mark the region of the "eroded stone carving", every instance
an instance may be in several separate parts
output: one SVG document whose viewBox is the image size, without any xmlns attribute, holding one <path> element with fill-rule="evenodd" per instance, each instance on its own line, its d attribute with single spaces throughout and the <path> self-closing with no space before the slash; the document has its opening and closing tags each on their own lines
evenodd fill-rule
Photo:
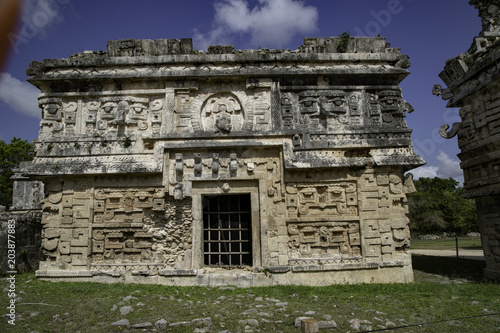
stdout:
<svg viewBox="0 0 500 333">
<path fill-rule="evenodd" d="M 331 222 L 319 223 L 305 223 L 295 224 L 297 223 L 288 224 L 289 244 L 292 258 L 311 257 L 319 255 L 333 256 L 337 256 L 349 258 L 355 257 L 359 260 L 361 255 L 360 248 L 361 243 L 360 239 L 359 222 L 347 223 L 349 222 Z"/>
<path fill-rule="evenodd" d="M 477 210 L 479 227 L 483 242 L 483 250 L 486 262 L 485 277 L 500 280 L 500 251 L 498 246 L 500 237 L 494 226 L 500 221 L 499 200 L 498 194 L 500 187 L 499 178 L 500 162 L 498 156 L 500 149 L 498 137 L 500 130 L 499 122 L 500 116 L 499 72 L 500 64 L 496 55 L 499 50 L 498 41 L 500 37 L 500 5 L 498 1 L 472 0 L 468 2 L 478 9 L 482 24 L 482 30 L 467 51 L 447 61 L 443 71 L 438 75 L 448 87 L 444 89 L 439 85 L 434 86 L 433 93 L 448 101 L 447 107 L 460 107 L 461 122 L 454 123 L 451 130 L 447 132 L 449 125 L 443 125 L 440 129 L 440 134 L 444 137 L 449 139 L 456 135 L 461 152 L 458 156 L 461 161 L 460 165 L 464 172 L 464 187 L 469 198 L 475 199 Z"/>
<path fill-rule="evenodd" d="M 38 153 L 33 164 L 21 171 L 27 175 L 43 178 L 46 183 L 46 198 L 43 204 L 43 248 L 47 259 L 37 275 L 45 277 L 95 277 L 103 281 L 122 279 L 133 282 L 213 284 L 260 285 L 280 283 L 330 284 L 351 282 L 344 278 L 350 274 L 359 282 L 407 282 L 412 280 L 410 256 L 406 249 L 409 244 L 406 193 L 412 190 L 411 179 L 403 177 L 404 172 L 422 164 L 423 160 L 414 153 L 404 114 L 411 111 L 397 85 L 407 73 L 408 57 L 389 47 L 383 38 L 349 38 L 342 54 L 338 51 L 340 40 L 336 38 L 308 38 L 298 50 L 235 50 L 233 46 L 213 46 L 206 52 L 194 53 L 189 40 L 132 40 L 110 41 L 107 52 L 88 52 L 63 60 L 54 60 L 30 66 L 31 82 L 43 89 L 40 104 L 43 110 L 42 131 L 36 145 Z M 217 207 L 208 207 L 206 203 L 216 197 Z M 472 124 L 482 124 L 472 111 Z M 310 279 L 307 272 L 317 272 L 318 279 Z M 273 273 L 272 279 L 264 275 L 264 271 Z M 211 267 L 213 262 L 221 263 L 220 267 Z M 72 71 L 79 74 L 73 81 Z"/>
<path fill-rule="evenodd" d="M 287 199 L 288 215 L 290 218 L 319 215 L 337 215 L 358 216 L 357 205 L 357 199 L 356 186 L 354 182 L 338 182 L 338 183 L 310 185 L 300 184 L 287 184 L 286 190 L 287 194 Z"/>
</svg>

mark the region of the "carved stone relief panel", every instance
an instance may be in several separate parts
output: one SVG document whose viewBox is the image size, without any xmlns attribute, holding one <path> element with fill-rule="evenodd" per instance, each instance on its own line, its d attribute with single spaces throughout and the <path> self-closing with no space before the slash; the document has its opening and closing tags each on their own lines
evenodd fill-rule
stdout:
<svg viewBox="0 0 500 333">
<path fill-rule="evenodd" d="M 150 97 L 146 98 L 142 98 L 126 96 L 114 96 L 112 97 L 102 97 L 99 99 L 83 100 L 67 100 L 59 98 L 47 98 L 39 100 L 39 104 L 42 109 L 42 117 L 40 134 L 44 137 L 55 134 L 66 135 L 85 134 L 94 135 L 96 130 L 103 132 L 110 131 L 118 131 L 119 128 L 129 131 L 138 131 L 148 134 L 159 134 L 159 130 L 162 120 L 161 113 L 163 106 L 163 99 Z"/>
<path fill-rule="evenodd" d="M 118 131 L 118 128 L 125 125 L 130 126 L 137 127 L 142 130 L 146 130 L 148 126 L 147 119 L 147 106 L 149 102 L 148 98 L 125 97 L 104 97 L 100 99 L 99 118 L 97 122 L 97 127 L 99 130 Z"/>
<path fill-rule="evenodd" d="M 348 90 L 333 89 L 329 90 L 307 90 L 297 93 L 282 91 L 280 99 L 281 114 L 283 129 L 291 129 L 314 130 L 318 131 L 337 130 L 347 125 L 380 125 L 406 128 L 404 121 L 404 112 L 412 112 L 411 106 L 403 100 L 401 92 L 397 90 Z"/>
<path fill-rule="evenodd" d="M 142 231 L 142 228 L 115 228 L 111 229 L 105 228 L 94 228 L 92 236 L 92 263 L 122 263 L 145 262 L 150 262 L 153 258 L 151 249 L 153 244 L 152 239 L 153 235 Z"/>
<path fill-rule="evenodd" d="M 85 126 L 85 133 L 92 134 L 95 129 L 106 132 L 108 131 L 115 132 L 121 130 L 131 132 L 139 132 L 145 134 L 159 135 L 162 120 L 161 113 L 163 106 L 163 99 L 150 97 L 146 98 L 142 98 L 127 96 L 115 96 L 111 97 L 103 97 L 98 100 L 89 101 L 86 103 Z"/>
<path fill-rule="evenodd" d="M 178 200 L 191 196 L 192 182 L 200 180 L 209 181 L 228 179 L 265 179 L 267 196 L 275 202 L 282 201 L 284 196 L 282 182 L 282 172 L 278 153 L 272 149 L 261 149 L 245 150 L 234 149 L 212 150 L 200 150 L 196 152 L 188 150 L 183 150 L 182 153 L 178 152 L 171 152 L 169 155 L 168 168 L 168 174 L 169 194 Z"/>
<path fill-rule="evenodd" d="M 290 258 L 299 258 L 325 256 L 326 257 L 342 257 L 349 258 L 361 256 L 361 247 L 359 221 L 351 222 L 325 222 L 303 223 L 288 223 L 288 229 Z"/>
<path fill-rule="evenodd" d="M 41 130 L 40 128 L 39 137 L 44 138 L 52 135 L 56 135 L 60 133 L 64 128 L 63 120 L 62 102 L 60 98 L 45 98 L 39 100 L 38 103 L 42 110 L 42 118 L 40 124 Z"/>
<path fill-rule="evenodd" d="M 346 92 L 341 90 L 327 90 L 323 91 L 306 91 L 299 93 L 300 113 L 299 120 L 299 124 L 303 126 L 307 126 L 324 128 L 333 127 L 340 124 L 346 124 L 349 122 L 348 113 L 349 107 L 347 100 Z"/>
<path fill-rule="evenodd" d="M 308 218 L 322 216 L 322 217 L 337 216 L 358 216 L 358 203 L 356 182 L 352 181 L 350 182 L 335 182 L 319 184 L 302 184 L 290 183 L 286 185 L 286 197 L 288 213 L 288 218 Z"/>
<path fill-rule="evenodd" d="M 144 209 L 149 209 L 153 211 L 164 209 L 164 194 L 163 189 L 149 188 L 140 189 L 136 188 L 130 189 L 96 189 L 94 196 L 94 224 L 102 224 L 105 226 L 129 226 L 135 223 L 142 223 Z"/>
<path fill-rule="evenodd" d="M 203 132 L 227 134 L 244 131 L 266 131 L 271 130 L 271 85 L 259 84 L 250 86 L 243 81 L 239 83 L 201 83 L 194 88 L 176 88 L 174 100 L 174 127 L 176 132 Z"/>
<path fill-rule="evenodd" d="M 158 212 L 161 216 L 165 209 L 164 191 L 160 188 L 135 188 L 107 189 L 96 189 L 94 195 L 94 219 L 92 239 L 92 263 L 99 263 L 149 262 L 153 260 L 152 252 L 153 240 L 153 234 L 144 230 L 144 225 L 149 216 Z"/>
<path fill-rule="evenodd" d="M 244 111 L 240 101 L 234 94 L 227 92 L 225 93 L 220 93 L 210 96 L 204 103 L 201 110 L 201 119 L 202 125 L 205 130 L 227 134 L 233 131 L 241 131 L 243 128 L 245 116 L 244 115 Z"/>
</svg>

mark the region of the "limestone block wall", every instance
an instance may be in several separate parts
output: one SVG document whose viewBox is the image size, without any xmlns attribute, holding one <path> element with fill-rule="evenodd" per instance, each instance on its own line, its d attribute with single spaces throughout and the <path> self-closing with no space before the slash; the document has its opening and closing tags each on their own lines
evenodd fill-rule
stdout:
<svg viewBox="0 0 500 333">
<path fill-rule="evenodd" d="M 85 52 L 66 59 L 46 60 L 29 65 L 30 82 L 40 88 L 41 125 L 35 161 L 21 170 L 24 176 L 45 182 L 42 227 L 42 247 L 46 257 L 36 275 L 41 278 L 193 285 L 234 284 L 238 286 L 412 281 L 406 194 L 412 191 L 412 177 L 404 177 L 405 172 L 425 162 L 414 153 L 404 114 L 414 110 L 404 99 L 398 84 L 408 73 L 409 59 L 380 38 L 349 38 L 346 52 L 339 52 L 340 38 L 307 38 L 299 50 L 236 50 L 231 46 L 212 46 L 205 52 L 194 52 L 189 40 L 125 40 L 108 42 L 107 52 Z"/>
<path fill-rule="evenodd" d="M 500 1 L 471 0 L 469 3 L 477 8 L 482 21 L 482 30 L 467 52 L 449 60 L 440 75 L 441 79 L 447 84 L 448 88 L 443 88 L 439 85 L 435 85 L 434 94 L 441 95 L 443 99 L 448 100 L 448 107 L 460 107 L 459 111 L 462 122 L 453 124 L 449 131 L 449 125 L 443 125 L 440 132 L 443 137 L 451 138 L 457 135 L 461 152 L 458 154 L 464 174 L 464 185 L 468 197 L 475 199 L 478 213 L 478 220 L 482 237 L 482 243 L 487 265 L 485 272 L 486 277 L 499 280 L 500 274 L 500 258 L 498 254 L 500 250 L 498 239 L 499 232 L 497 226 L 500 222 L 500 207 L 497 199 L 500 188 L 500 73 L 500 64 L 499 53 L 500 27 L 497 22 L 500 17 Z"/>
<path fill-rule="evenodd" d="M 39 268 L 39 262 L 42 257 L 41 248 L 41 243 L 42 239 L 41 234 L 42 227 L 40 223 L 41 217 L 39 211 L 29 211 L 13 213 L 7 212 L 3 206 L 0 206 L 0 244 L 2 244 L 2 250 L 4 253 L 1 257 L 0 268 L 0 272 L 3 273 L 10 271 L 22 272 L 33 271 Z M 15 237 L 15 250 L 14 268 L 10 267 L 8 252 L 9 226 L 9 221 L 15 221 L 15 234 L 10 233 Z"/>
<path fill-rule="evenodd" d="M 500 233 L 498 221 L 500 221 L 500 214 L 497 208 L 500 206 L 500 196 L 496 195 L 497 196 L 482 196 L 475 199 L 478 213 L 478 220 L 484 252 L 484 254 L 487 266 L 484 272 L 485 276 L 490 279 L 496 280 L 500 279 Z"/>
</svg>

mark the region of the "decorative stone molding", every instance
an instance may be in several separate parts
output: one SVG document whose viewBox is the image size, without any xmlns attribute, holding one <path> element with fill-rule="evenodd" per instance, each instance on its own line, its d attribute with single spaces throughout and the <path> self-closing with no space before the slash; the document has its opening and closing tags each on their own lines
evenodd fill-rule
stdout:
<svg viewBox="0 0 500 333">
<path fill-rule="evenodd" d="M 387 44 L 384 38 L 349 38 L 345 49 L 339 50 L 340 38 L 307 38 L 297 50 L 235 50 L 233 46 L 210 46 L 208 52 L 194 52 L 190 40 L 110 40 L 106 52 L 86 52 L 67 58 L 32 63 L 28 69 L 29 81 L 42 89 L 39 101 L 43 115 L 35 160 L 20 171 L 27 177 L 44 180 L 46 196 L 42 210 L 42 247 L 46 257 L 36 275 L 41 278 L 160 283 L 175 285 L 222 285 L 322 284 L 360 282 L 412 282 L 406 195 L 413 190 L 411 179 L 403 173 L 425 163 L 413 150 L 404 114 L 412 111 L 397 85 L 408 74 L 409 58 Z"/>
</svg>

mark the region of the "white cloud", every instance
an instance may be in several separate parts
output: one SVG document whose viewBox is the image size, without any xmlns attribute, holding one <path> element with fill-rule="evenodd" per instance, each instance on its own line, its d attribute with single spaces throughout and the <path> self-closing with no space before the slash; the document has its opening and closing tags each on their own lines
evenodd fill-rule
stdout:
<svg viewBox="0 0 500 333">
<path fill-rule="evenodd" d="M 15 110 L 29 116 L 40 118 L 41 114 L 40 108 L 38 106 L 37 98 L 39 93 L 38 89 L 27 82 L 22 82 L 8 73 L 0 73 L 0 100 L 8 105 Z"/>
<path fill-rule="evenodd" d="M 438 177 L 447 178 L 451 177 L 457 179 L 463 177 L 463 173 L 460 167 L 460 163 L 457 159 L 453 159 L 443 151 L 441 151 L 436 158 L 439 162 L 439 165 L 437 173 Z"/>
<path fill-rule="evenodd" d="M 416 169 L 410 171 L 414 176 L 415 179 L 424 178 L 433 178 L 437 177 L 437 173 L 438 167 L 436 166 L 423 166 Z"/>
<path fill-rule="evenodd" d="M 460 164 L 458 159 L 454 159 L 441 150 L 436 158 L 438 161 L 438 166 L 425 166 L 409 171 L 414 175 L 415 179 L 422 178 L 432 178 L 437 177 L 446 179 L 451 177 L 458 181 L 459 183 L 463 184 L 463 173 L 460 168 Z"/>
<path fill-rule="evenodd" d="M 200 49 L 205 49 L 210 45 L 228 43 L 235 34 L 250 34 L 250 46 L 255 47 L 279 48 L 285 45 L 298 33 L 305 34 L 317 31 L 318 11 L 316 7 L 305 5 L 303 1 L 295 0 L 258 0 L 258 4 L 253 8 L 249 8 L 248 0 L 220 0 L 214 4 L 215 16 L 212 30 L 205 34 L 201 34 L 198 30 L 194 29 L 194 39 L 196 47 Z"/>
</svg>

